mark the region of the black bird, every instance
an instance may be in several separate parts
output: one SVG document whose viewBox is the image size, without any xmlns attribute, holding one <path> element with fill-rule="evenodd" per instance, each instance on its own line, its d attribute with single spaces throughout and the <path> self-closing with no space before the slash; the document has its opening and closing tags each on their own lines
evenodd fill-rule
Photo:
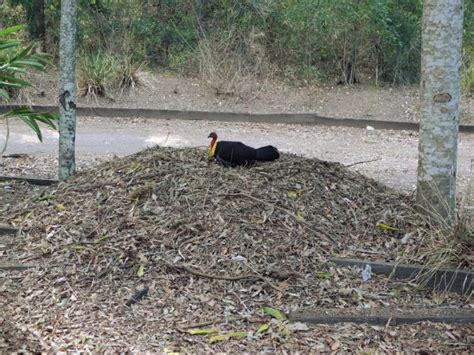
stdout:
<svg viewBox="0 0 474 355">
<path fill-rule="evenodd" d="M 249 166 L 258 161 L 272 161 L 278 159 L 280 156 L 278 149 L 276 147 L 269 145 L 256 149 L 248 146 L 240 142 L 226 141 L 221 141 L 217 142 L 217 134 L 213 132 L 207 137 L 212 139 L 211 140 L 208 150 L 208 158 L 213 158 L 219 163 L 225 166 L 235 167 L 236 166 Z"/>
</svg>

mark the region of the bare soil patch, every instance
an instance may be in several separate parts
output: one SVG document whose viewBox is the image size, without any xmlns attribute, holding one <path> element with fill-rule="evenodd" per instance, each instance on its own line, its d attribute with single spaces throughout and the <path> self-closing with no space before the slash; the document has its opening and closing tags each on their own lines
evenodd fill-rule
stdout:
<svg viewBox="0 0 474 355">
<path fill-rule="evenodd" d="M 125 94 L 111 93 L 113 100 L 105 98 L 94 100 L 83 98 L 78 98 L 78 104 L 84 106 L 95 106 L 137 108 L 149 108 L 183 110 L 244 112 L 255 113 L 316 113 L 322 116 L 338 118 L 352 118 L 401 121 L 418 121 L 419 99 L 419 87 L 376 87 L 363 85 L 347 86 L 320 86 L 296 87 L 270 82 L 263 85 L 263 89 L 246 99 L 227 95 L 220 95 L 206 83 L 196 78 L 169 76 L 158 73 L 149 73 L 144 77 L 147 86 Z M 32 77 L 35 87 L 22 96 L 18 102 L 42 105 L 56 104 L 58 95 L 57 82 L 58 74 L 53 71 L 47 74 L 35 73 Z M 474 123 L 474 100 L 472 96 L 463 96 L 461 102 L 461 122 L 465 124 Z"/>
</svg>

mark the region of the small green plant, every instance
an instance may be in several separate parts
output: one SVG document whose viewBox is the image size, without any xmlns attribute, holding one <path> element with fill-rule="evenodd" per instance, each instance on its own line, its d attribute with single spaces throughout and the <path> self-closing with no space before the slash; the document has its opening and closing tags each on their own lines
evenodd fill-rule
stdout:
<svg viewBox="0 0 474 355">
<path fill-rule="evenodd" d="M 1 19 L 2 25 L 6 27 L 10 27 L 15 25 L 19 23 L 25 23 L 26 19 L 25 12 L 23 6 L 17 3 L 17 1 L 2 1 L 0 4 L 0 9 Z"/>
<path fill-rule="evenodd" d="M 123 60 L 120 62 L 118 72 L 119 70 L 119 74 L 118 81 L 119 79 L 118 87 L 120 91 L 120 95 L 127 91 L 132 91 L 140 87 L 148 86 L 147 85 L 144 78 L 144 73 L 143 69 L 145 65 L 145 62 L 135 63 L 130 56 L 125 56 Z"/>
<path fill-rule="evenodd" d="M 45 54 L 35 53 L 32 45 L 25 47 L 21 47 L 21 40 L 18 39 L 18 33 L 25 27 L 21 25 L 17 25 L 0 30 L 0 100 L 8 103 L 14 91 L 19 90 L 25 87 L 32 86 L 30 82 L 24 78 L 28 73 L 27 69 L 33 69 L 45 71 L 49 63 Z M 9 138 L 9 118 L 18 118 L 30 127 L 36 134 L 39 140 L 42 141 L 42 133 L 38 123 L 42 123 L 53 129 L 57 129 L 55 122 L 59 119 L 56 114 L 34 112 L 30 107 L 21 107 L 12 110 L 4 114 L 0 115 L 0 121 L 4 121 L 7 126 L 5 143 L 0 153 L 2 156 L 7 147 Z"/>
<path fill-rule="evenodd" d="M 80 94 L 85 97 L 97 99 L 99 97 L 110 97 L 113 84 L 120 75 L 120 67 L 118 61 L 115 56 L 109 53 L 99 51 L 94 53 L 83 53 L 80 57 L 78 65 L 78 83 Z"/>
<path fill-rule="evenodd" d="M 431 215 L 421 214 L 419 216 L 418 225 L 420 226 L 417 230 L 418 237 L 415 249 L 407 253 L 403 253 L 399 261 L 403 263 L 420 263 L 428 267 L 432 270 L 417 276 L 421 280 L 425 278 L 434 270 L 455 267 L 472 268 L 472 261 L 471 252 L 474 241 L 474 232 L 470 218 L 468 209 L 463 208 L 463 205 L 469 203 L 468 201 L 461 201 L 458 212 L 452 220 L 446 220 L 440 215 L 434 215 L 431 211 Z M 468 192 L 467 196 L 472 195 Z"/>
<path fill-rule="evenodd" d="M 182 75 L 189 74 L 195 74 L 198 70 L 199 66 L 198 62 L 199 56 L 198 57 L 197 52 L 194 48 L 186 50 L 186 49 L 181 51 L 171 52 L 167 57 L 169 69 L 174 72 Z"/>
<path fill-rule="evenodd" d="M 461 86 L 463 93 L 468 94 L 474 94 L 474 65 L 470 64 L 465 66 L 462 70 L 461 75 Z"/>
</svg>

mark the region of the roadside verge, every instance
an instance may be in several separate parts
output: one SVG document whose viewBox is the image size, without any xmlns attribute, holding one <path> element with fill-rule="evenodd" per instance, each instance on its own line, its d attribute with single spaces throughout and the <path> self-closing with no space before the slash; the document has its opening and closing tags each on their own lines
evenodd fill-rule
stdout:
<svg viewBox="0 0 474 355">
<path fill-rule="evenodd" d="M 332 118 L 309 113 L 277 113 L 260 114 L 228 112 L 200 111 L 192 111 L 149 109 L 115 108 L 105 107 L 77 107 L 77 115 L 84 117 L 116 117 L 120 118 L 139 117 L 154 119 L 199 120 L 231 122 L 269 123 L 313 125 L 340 127 L 348 127 L 365 128 L 369 125 L 375 129 L 404 130 L 417 131 L 419 128 L 419 124 L 415 122 L 393 121 L 385 121 L 370 119 Z M 47 106 L 33 105 L 32 108 L 37 111 L 46 112 L 53 112 L 57 111 L 57 106 Z M 460 125 L 459 131 L 463 133 L 474 133 L 474 125 Z M 4 113 L 13 108 L 19 107 L 19 105 L 4 105 L 0 107 L 0 114 Z"/>
</svg>

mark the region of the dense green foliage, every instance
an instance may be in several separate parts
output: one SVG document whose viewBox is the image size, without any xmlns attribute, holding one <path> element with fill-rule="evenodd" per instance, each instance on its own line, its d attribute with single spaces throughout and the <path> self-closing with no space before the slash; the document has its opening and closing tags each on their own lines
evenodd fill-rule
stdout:
<svg viewBox="0 0 474 355">
<path fill-rule="evenodd" d="M 253 74 L 261 75 L 269 71 L 282 77 L 298 81 L 327 80 L 345 83 L 367 82 L 372 83 L 415 83 L 419 80 L 420 63 L 422 0 L 251 0 L 146 0 L 80 0 L 78 42 L 81 50 L 91 53 L 102 52 L 127 56 L 137 63 L 146 61 L 151 68 L 158 66 L 173 70 L 183 70 L 200 73 L 204 62 L 212 58 L 202 50 L 203 46 L 223 53 L 218 60 L 238 60 L 241 68 L 260 66 Z M 473 5 L 466 1 L 464 45 L 464 70 L 472 73 L 473 23 Z M 45 0 L 46 42 L 52 44 L 57 43 L 59 0 Z M 10 18 L 0 20 L 8 22 L 12 16 L 19 16 L 11 7 L 5 16 Z M 10 0 L 11 4 L 23 3 L 26 7 L 32 0 Z"/>
<path fill-rule="evenodd" d="M 464 23 L 463 46 L 463 64 L 461 82 L 462 87 L 463 91 L 473 94 L 474 92 L 474 1 L 465 1 Z"/>
</svg>

